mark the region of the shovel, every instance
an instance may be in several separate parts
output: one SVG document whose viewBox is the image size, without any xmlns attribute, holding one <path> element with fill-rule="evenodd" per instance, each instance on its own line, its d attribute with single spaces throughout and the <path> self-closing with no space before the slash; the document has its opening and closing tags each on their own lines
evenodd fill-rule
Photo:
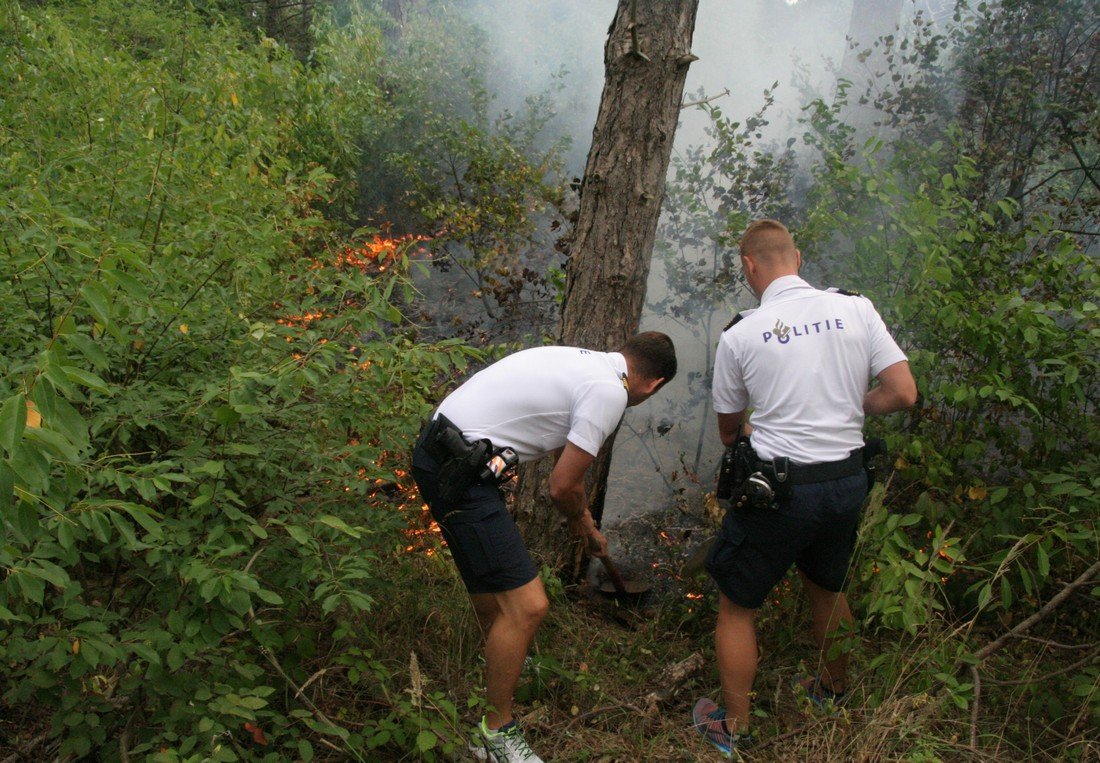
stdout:
<svg viewBox="0 0 1100 763">
<path fill-rule="evenodd" d="M 604 567 L 607 577 L 600 585 L 601 592 L 614 595 L 619 598 L 639 597 L 650 589 L 649 585 L 640 581 L 624 579 L 612 561 L 607 555 L 599 558 Z"/>
<path fill-rule="evenodd" d="M 649 585 L 640 581 L 630 580 L 625 580 L 609 556 L 598 557 L 603 565 L 606 573 L 606 577 L 599 586 L 599 590 L 605 594 L 611 595 L 619 599 L 638 599 L 650 589 Z M 590 543 L 588 547 L 589 553 L 599 552 L 599 547 Z"/>
</svg>

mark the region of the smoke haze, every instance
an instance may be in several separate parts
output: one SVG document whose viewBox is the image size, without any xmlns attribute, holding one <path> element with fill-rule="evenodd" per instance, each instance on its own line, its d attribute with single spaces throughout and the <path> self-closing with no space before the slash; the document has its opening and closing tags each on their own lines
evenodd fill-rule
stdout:
<svg viewBox="0 0 1100 763">
<path fill-rule="evenodd" d="M 840 69 L 852 80 L 867 74 L 867 64 L 848 54 L 847 36 L 866 44 L 894 30 L 904 0 L 700 0 L 692 52 L 699 57 L 689 68 L 685 89 L 685 102 L 708 98 L 729 117 L 740 122 L 761 108 L 764 90 L 777 84 L 765 140 L 779 143 L 803 131 L 795 125 L 804 104 L 817 97 L 832 98 Z M 567 136 L 572 141 L 565 162 L 570 177 L 582 175 L 604 80 L 603 47 L 618 3 L 614 0 L 472 0 L 468 7 L 472 19 L 485 33 L 494 56 L 488 67 L 497 110 L 522 111 L 528 98 L 550 91 L 557 110 L 546 140 Z M 645 313 L 640 328 L 667 332 L 676 342 L 681 371 L 672 383 L 644 406 L 629 410 L 617 440 L 605 510 L 607 527 L 640 512 L 666 508 L 671 499 L 668 476 L 692 461 L 701 435 L 704 442 L 698 489 L 710 491 L 721 450 L 703 373 L 714 346 L 705 346 L 668 316 Z M 709 119 L 699 108 L 684 109 L 674 142 L 674 157 L 690 146 L 706 144 Z M 653 301 L 664 292 L 664 273 L 656 260 L 651 270 L 648 300 Z M 730 315 L 698 316 L 710 322 L 714 340 Z M 730 312 L 750 305 L 751 295 L 730 294 Z M 922 7 L 946 0 L 916 0 Z M 651 436 L 660 427 L 665 436 Z"/>
<path fill-rule="evenodd" d="M 787 0 L 701 0 L 694 36 L 693 52 L 701 59 L 690 65 L 685 90 L 690 101 L 702 91 L 708 98 L 730 91 L 713 103 L 735 118 L 749 115 L 759 107 L 763 90 L 778 81 L 776 123 L 796 117 L 807 85 L 821 95 L 832 94 L 836 69 L 843 58 L 852 7 L 852 0 L 804 0 L 790 5 Z M 558 117 L 551 129 L 572 139 L 567 170 L 575 176 L 582 173 L 604 79 L 603 47 L 617 4 L 614 0 L 541 0 L 533 3 L 510 0 L 473 0 L 469 15 L 487 34 L 496 57 L 490 66 L 499 109 L 519 110 L 527 98 L 561 84 L 564 89 L 557 95 Z M 684 147 L 705 141 L 706 116 L 696 109 L 685 109 L 675 146 Z"/>
</svg>

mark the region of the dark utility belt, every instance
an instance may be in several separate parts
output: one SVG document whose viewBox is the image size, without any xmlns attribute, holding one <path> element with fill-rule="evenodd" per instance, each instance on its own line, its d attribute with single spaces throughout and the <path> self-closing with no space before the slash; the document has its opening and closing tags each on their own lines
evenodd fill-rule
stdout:
<svg viewBox="0 0 1100 763">
<path fill-rule="evenodd" d="M 771 462 L 778 475 L 779 466 L 776 462 L 788 462 L 786 468 L 789 474 L 788 479 L 792 485 L 808 484 L 827 481 L 855 475 L 860 473 L 863 469 L 862 448 L 851 454 L 848 458 L 840 461 L 819 464 L 803 465 L 791 463 L 785 458 L 774 459 L 770 462 L 759 461 L 761 467 Z"/>
<path fill-rule="evenodd" d="M 736 508 L 777 508 L 779 501 L 789 497 L 792 486 L 823 482 L 853 476 L 866 471 L 869 489 L 874 480 L 874 467 L 870 460 L 876 455 L 885 454 L 885 443 L 880 439 L 869 439 L 865 446 L 839 461 L 819 464 L 802 465 L 793 463 L 785 456 L 763 461 L 756 455 L 747 437 L 740 437 L 736 443 L 726 449 L 720 468 L 716 496 L 720 500 L 728 501 Z"/>
<path fill-rule="evenodd" d="M 497 484 L 507 479 L 518 462 L 517 454 L 510 448 L 496 448 L 488 438 L 470 442 L 465 439 L 460 429 L 442 414 L 424 424 L 421 434 L 421 443 L 424 450 L 440 465 L 437 476 L 439 485 L 438 500 L 446 508 L 458 501 L 468 489 L 476 484 Z"/>
</svg>

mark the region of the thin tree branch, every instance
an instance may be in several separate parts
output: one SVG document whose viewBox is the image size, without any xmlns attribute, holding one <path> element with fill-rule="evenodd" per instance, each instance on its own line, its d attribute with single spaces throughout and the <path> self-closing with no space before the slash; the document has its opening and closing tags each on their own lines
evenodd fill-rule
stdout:
<svg viewBox="0 0 1100 763">
<path fill-rule="evenodd" d="M 981 694 L 981 681 L 980 674 L 976 665 L 970 665 L 969 667 L 974 687 L 974 695 L 971 707 L 970 722 L 970 749 L 976 752 L 978 749 L 978 738 L 977 727 L 978 723 Z"/>
<path fill-rule="evenodd" d="M 991 678 L 987 679 L 988 683 L 1000 686 L 1016 686 L 1029 684 L 1044 681 L 1075 670 L 1092 661 L 1100 654 L 1100 650 L 1094 650 L 1083 658 L 1071 664 L 1050 673 L 1041 676 L 1021 679 L 999 680 Z"/>
<path fill-rule="evenodd" d="M 1097 647 L 1097 643 L 1081 644 L 1066 644 L 1024 634 L 1018 634 L 1014 637 L 1021 639 L 1043 644 L 1052 648 L 1072 650 L 1094 649 Z"/>
<path fill-rule="evenodd" d="M 684 109 L 698 105 L 702 105 L 721 98 L 730 95 L 730 91 L 727 87 L 723 92 L 708 98 L 690 102 L 682 103 L 680 108 Z"/>
<path fill-rule="evenodd" d="M 1013 628 L 978 651 L 974 656 L 980 662 L 1001 649 L 1011 639 L 1024 633 L 1051 613 L 1077 589 L 1089 583 L 1100 569 L 1100 561 L 1097 561 L 1076 579 L 1068 584 L 1039 610 Z"/>
<path fill-rule="evenodd" d="M 1071 130 L 1068 121 L 1063 115 L 1059 117 L 1064 130 L 1064 137 L 1074 155 L 1078 161 L 1081 169 L 1096 188 L 1100 191 L 1100 182 L 1090 171 L 1091 168 L 1086 164 L 1085 160 L 1081 155 L 1073 139 Z"/>
</svg>

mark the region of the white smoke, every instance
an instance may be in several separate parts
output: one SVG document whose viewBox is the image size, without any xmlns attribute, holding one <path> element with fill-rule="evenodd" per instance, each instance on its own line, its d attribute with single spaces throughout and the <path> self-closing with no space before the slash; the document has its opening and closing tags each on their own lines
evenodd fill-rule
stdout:
<svg viewBox="0 0 1100 763">
<path fill-rule="evenodd" d="M 833 97 L 837 71 L 845 56 L 854 0 L 700 0 L 692 48 L 699 59 L 690 65 L 685 88 L 685 101 L 718 97 L 710 102 L 733 120 L 742 121 L 761 109 L 764 90 L 776 84 L 770 124 L 763 140 L 780 143 L 802 131 L 795 122 L 810 97 Z M 565 134 L 572 140 L 566 170 L 570 176 L 582 174 L 604 82 L 603 47 L 618 3 L 614 0 L 468 0 L 470 17 L 487 34 L 494 59 L 488 63 L 497 110 L 523 111 L 526 99 L 561 85 L 554 98 L 557 112 L 547 140 Z M 604 517 L 609 526 L 641 511 L 666 508 L 664 476 L 678 469 L 680 453 L 693 457 L 700 426 L 706 427 L 706 455 L 700 476 L 702 490 L 712 488 L 713 467 L 721 453 L 710 405 L 697 406 L 679 422 L 668 412 L 674 409 L 657 398 L 629 412 L 617 442 Z M 667 316 L 644 314 L 641 329 L 667 331 L 677 343 L 680 368 L 677 378 L 660 395 L 678 403 L 688 397 L 688 374 L 700 374 L 713 347 L 704 347 Z M 700 109 L 684 109 L 674 143 L 674 154 L 708 141 L 705 130 L 711 121 Z M 655 262 L 651 272 L 649 300 L 663 291 L 663 268 Z M 635 435 L 634 430 L 647 430 L 651 424 L 668 434 L 648 441 Z M 729 316 L 709 317 L 720 328 Z"/>
</svg>

